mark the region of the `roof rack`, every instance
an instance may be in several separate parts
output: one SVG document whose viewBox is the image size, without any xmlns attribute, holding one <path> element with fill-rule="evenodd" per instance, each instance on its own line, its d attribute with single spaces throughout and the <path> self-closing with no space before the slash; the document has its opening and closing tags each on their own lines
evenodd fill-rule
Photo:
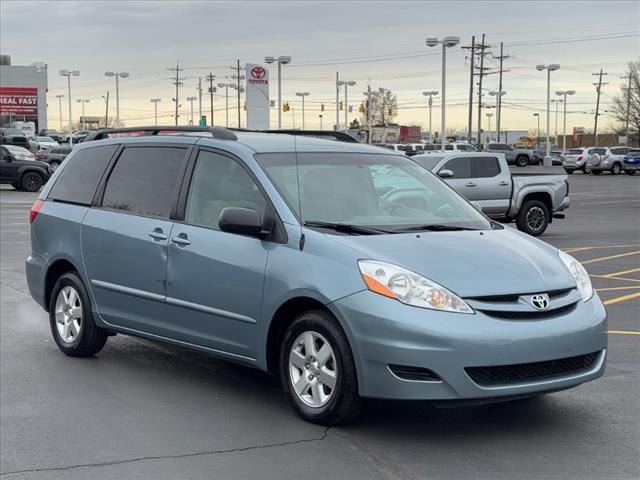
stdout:
<svg viewBox="0 0 640 480">
<path fill-rule="evenodd" d="M 359 143 L 357 139 L 344 132 L 329 130 L 307 130 L 285 129 L 279 129 L 275 130 L 263 130 L 264 133 L 274 133 L 287 134 L 301 136 L 308 136 L 331 139 L 343 142 L 354 143 Z"/>
<path fill-rule="evenodd" d="M 98 130 L 91 132 L 84 138 L 83 143 L 89 141 L 98 140 L 108 138 L 114 134 L 127 133 L 141 133 L 145 136 L 170 135 L 175 132 L 198 133 L 210 133 L 213 138 L 228 140 L 237 140 L 237 136 L 230 130 L 226 128 L 220 127 L 182 126 L 140 126 L 138 127 L 108 128 Z"/>
</svg>

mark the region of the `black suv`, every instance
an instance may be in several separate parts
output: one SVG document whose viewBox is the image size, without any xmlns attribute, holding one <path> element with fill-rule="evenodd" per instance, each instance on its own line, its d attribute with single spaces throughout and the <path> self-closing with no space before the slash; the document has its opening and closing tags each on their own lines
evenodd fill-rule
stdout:
<svg viewBox="0 0 640 480">
<path fill-rule="evenodd" d="M 38 135 L 41 136 L 47 136 L 51 138 L 59 143 L 61 143 L 63 138 L 63 135 L 56 130 L 54 129 L 41 129 Z"/>
<path fill-rule="evenodd" d="M 31 192 L 37 192 L 46 182 L 50 176 L 50 172 L 48 164 L 37 160 L 21 160 L 12 155 L 6 147 L 0 145 L 0 183 L 7 184 L 11 184 L 15 189 Z"/>
<path fill-rule="evenodd" d="M 72 147 L 54 147 L 48 150 L 41 150 L 36 153 L 36 159 L 49 164 L 51 172 L 54 172 L 72 150 Z"/>
<path fill-rule="evenodd" d="M 14 128 L 0 128 L 0 144 L 5 144 L 19 146 L 28 149 L 30 148 L 28 140 L 25 134 L 21 130 Z"/>
</svg>

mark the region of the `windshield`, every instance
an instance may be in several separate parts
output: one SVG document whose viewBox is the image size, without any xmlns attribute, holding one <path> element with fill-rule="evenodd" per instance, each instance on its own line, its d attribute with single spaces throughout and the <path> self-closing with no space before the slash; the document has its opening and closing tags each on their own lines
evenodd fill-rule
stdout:
<svg viewBox="0 0 640 480">
<path fill-rule="evenodd" d="M 475 229 L 492 229 L 490 221 L 437 177 L 407 158 L 390 154 L 352 153 L 297 153 L 298 172 L 296 166 L 296 155 L 292 153 L 256 154 L 256 159 L 276 186 L 289 206 L 303 222 L 328 222 L 383 229 L 389 231 L 434 224 L 445 226 Z"/>
<path fill-rule="evenodd" d="M 51 137 L 43 136 L 39 136 L 41 137 L 37 137 L 37 141 L 42 142 L 47 142 L 51 143 L 55 142 Z"/>
<path fill-rule="evenodd" d="M 28 150 L 22 147 L 15 146 L 9 145 L 4 145 L 5 148 L 11 153 L 15 155 L 23 155 L 32 156 L 32 153 Z"/>
<path fill-rule="evenodd" d="M 6 128 L 5 130 L 4 128 L 4 133 L 8 135 L 15 135 L 24 136 L 24 134 L 21 130 L 14 128 Z"/>
<path fill-rule="evenodd" d="M 429 155 L 422 155 L 413 157 L 413 160 L 423 167 L 430 171 L 434 171 L 433 170 L 444 157 L 443 156 Z"/>
</svg>

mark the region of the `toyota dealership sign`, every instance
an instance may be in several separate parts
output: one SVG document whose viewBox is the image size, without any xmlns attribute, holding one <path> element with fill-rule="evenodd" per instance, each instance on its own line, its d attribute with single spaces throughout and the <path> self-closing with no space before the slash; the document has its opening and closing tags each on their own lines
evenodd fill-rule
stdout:
<svg viewBox="0 0 640 480">
<path fill-rule="evenodd" d="M 37 88 L 25 87 L 0 87 L 0 115 L 6 115 L 33 116 L 38 114 L 38 109 Z"/>
<path fill-rule="evenodd" d="M 246 66 L 246 106 L 247 128 L 260 130 L 263 129 L 269 129 L 269 118 L 270 114 L 269 107 L 269 76 L 268 71 L 265 66 L 248 63 Z"/>
</svg>

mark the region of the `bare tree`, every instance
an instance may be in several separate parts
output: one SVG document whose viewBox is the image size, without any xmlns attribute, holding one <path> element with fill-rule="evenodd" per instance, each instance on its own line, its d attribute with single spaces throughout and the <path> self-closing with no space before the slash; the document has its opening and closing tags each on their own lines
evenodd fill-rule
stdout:
<svg viewBox="0 0 640 480">
<path fill-rule="evenodd" d="M 385 126 L 390 123 L 392 123 L 398 112 L 397 96 L 388 89 L 381 88 L 377 91 L 372 92 L 370 101 L 365 102 L 365 107 L 359 123 L 366 125 L 369 118 L 373 126 Z"/>
<path fill-rule="evenodd" d="M 640 144 L 640 60 L 629 62 L 626 74 L 620 89 L 620 93 L 613 98 L 613 104 L 610 112 L 614 116 L 615 120 L 612 127 L 617 134 L 627 134 L 627 121 L 628 123 L 628 144 L 632 144 L 632 139 L 635 139 L 635 145 Z"/>
</svg>

